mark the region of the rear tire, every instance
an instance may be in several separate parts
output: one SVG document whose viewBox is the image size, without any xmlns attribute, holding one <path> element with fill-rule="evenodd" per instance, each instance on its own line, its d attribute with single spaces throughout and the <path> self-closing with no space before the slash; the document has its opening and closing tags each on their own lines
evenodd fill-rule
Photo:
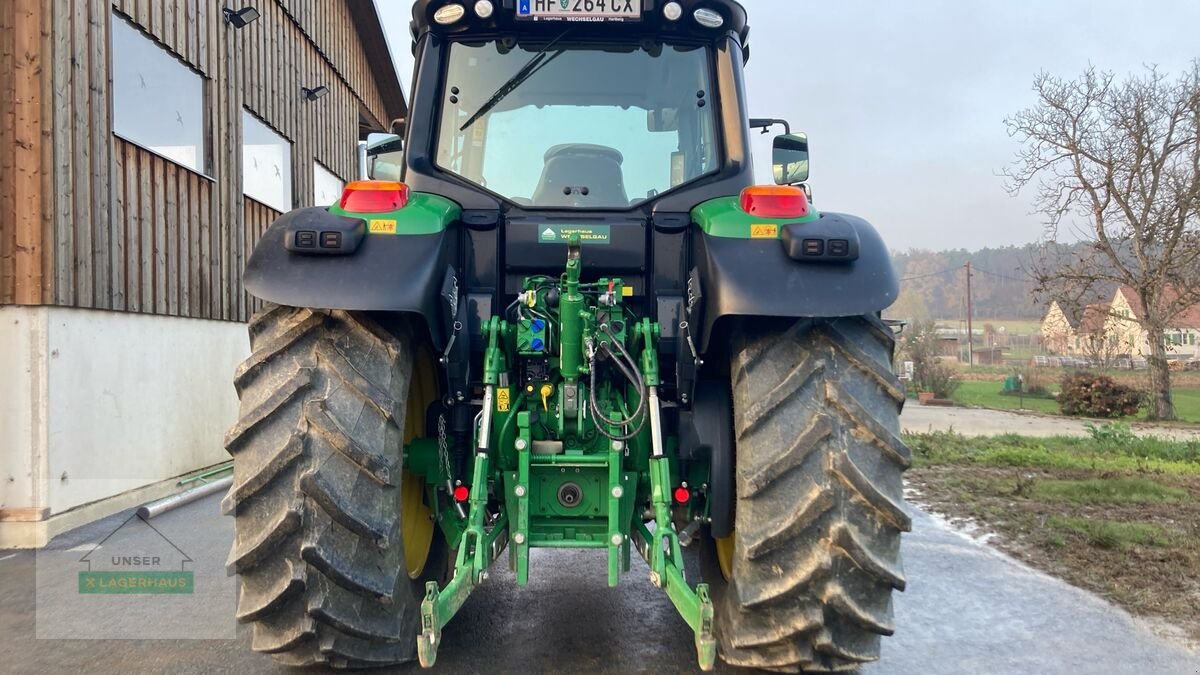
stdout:
<svg viewBox="0 0 1200 675">
<path fill-rule="evenodd" d="M 903 502 L 902 473 L 910 464 L 910 453 L 900 440 L 898 416 L 905 395 L 890 367 L 894 344 L 893 333 L 875 316 L 820 321 L 803 320 L 786 329 L 749 331 L 733 344 L 732 373 L 736 446 L 736 507 L 731 580 L 724 580 L 711 538 L 703 548 L 704 577 L 712 584 L 719 652 L 732 665 L 782 671 L 828 672 L 848 670 L 879 657 L 880 636 L 893 633 L 891 594 L 906 587 L 899 555 L 900 533 L 912 527 Z"/>
<path fill-rule="evenodd" d="M 237 620 L 252 625 L 252 648 L 291 666 L 325 663 L 337 668 L 393 665 L 414 659 L 422 583 L 408 578 L 400 529 L 403 432 L 413 361 L 413 338 L 405 325 L 392 333 L 364 314 L 276 306 L 265 309 L 250 321 L 252 356 L 239 367 L 234 380 L 241 400 L 239 421 L 227 434 L 226 447 L 234 458 L 234 483 L 221 507 L 235 518 L 236 537 L 226 569 L 240 578 Z"/>
</svg>

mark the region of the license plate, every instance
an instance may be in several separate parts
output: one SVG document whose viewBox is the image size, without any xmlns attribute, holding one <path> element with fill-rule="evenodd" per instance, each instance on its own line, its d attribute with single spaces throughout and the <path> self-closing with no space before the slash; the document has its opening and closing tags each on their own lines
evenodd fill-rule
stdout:
<svg viewBox="0 0 1200 675">
<path fill-rule="evenodd" d="M 642 0 L 518 0 L 517 18 L 527 20 L 546 20 L 592 22 L 613 21 L 639 21 L 642 15 Z"/>
</svg>

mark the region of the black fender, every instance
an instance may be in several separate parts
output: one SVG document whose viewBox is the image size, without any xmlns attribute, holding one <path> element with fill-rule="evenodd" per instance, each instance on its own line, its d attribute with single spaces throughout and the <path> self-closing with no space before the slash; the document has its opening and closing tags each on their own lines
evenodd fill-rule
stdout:
<svg viewBox="0 0 1200 675">
<path fill-rule="evenodd" d="M 709 465 L 709 476 L 707 493 L 711 535 L 716 538 L 727 538 L 734 530 L 735 502 L 735 446 L 733 428 L 733 407 L 730 381 L 723 379 L 704 379 L 696 383 L 692 408 L 680 411 L 680 458 L 689 461 L 707 461 Z"/>
<path fill-rule="evenodd" d="M 267 302 L 298 307 L 415 314 L 424 318 L 435 348 L 442 349 L 449 339 L 459 306 L 458 281 L 453 267 L 455 234 L 453 225 L 437 233 L 413 235 L 366 235 L 364 220 L 336 215 L 321 207 L 294 210 L 278 218 L 268 229 L 251 254 L 242 278 L 247 292 Z M 318 233 L 315 246 L 297 247 L 297 237 L 312 232 Z M 323 234 L 341 232 L 336 245 Z M 306 235 L 303 244 L 309 244 L 312 238 Z"/>
<path fill-rule="evenodd" d="M 689 288 L 689 319 L 692 326 L 700 326 L 698 351 L 706 354 L 719 324 L 734 317 L 827 318 L 863 315 L 880 312 L 894 303 L 899 293 L 899 285 L 888 250 L 875 228 L 861 218 L 842 214 L 822 214 L 821 219 L 810 223 L 787 225 L 782 240 L 722 238 L 695 229 L 694 250 L 695 272 Z M 847 256 L 841 259 L 823 255 L 806 258 L 797 242 L 811 237 L 819 239 L 828 236 L 857 243 L 857 249 L 850 245 Z"/>
</svg>

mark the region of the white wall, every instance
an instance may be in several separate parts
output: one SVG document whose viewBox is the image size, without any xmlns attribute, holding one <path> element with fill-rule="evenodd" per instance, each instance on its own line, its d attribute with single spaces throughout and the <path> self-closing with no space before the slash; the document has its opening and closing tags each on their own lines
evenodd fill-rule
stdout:
<svg viewBox="0 0 1200 675">
<path fill-rule="evenodd" d="M 36 309 L 2 306 L 0 310 L 0 509 L 41 508 L 46 504 L 40 478 L 46 471 L 45 437 L 43 419 L 45 406 L 45 313 Z"/>
<path fill-rule="evenodd" d="M 232 372 L 249 351 L 245 324 L 55 307 L 0 307 L 0 345 L 16 344 L 18 353 L 32 337 L 31 358 L 0 356 L 0 445 L 6 490 L 25 481 L 26 485 L 0 497 L 5 506 L 48 506 L 52 515 L 229 459 L 221 444 L 224 433 L 237 417 L 237 400 L 232 384 Z M 19 475 L 40 460 L 45 468 L 44 478 Z M 38 389 L 38 381 L 45 386 L 40 402 L 27 392 Z M 44 434 L 44 449 L 35 441 L 40 427 Z M 40 497 L 42 503 L 15 503 Z M 42 329 L 31 331 L 27 321 Z"/>
</svg>

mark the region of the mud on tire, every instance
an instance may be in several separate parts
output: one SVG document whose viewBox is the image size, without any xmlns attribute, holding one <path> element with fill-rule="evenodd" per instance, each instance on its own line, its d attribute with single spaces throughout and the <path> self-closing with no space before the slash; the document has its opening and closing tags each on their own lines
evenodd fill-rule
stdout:
<svg viewBox="0 0 1200 675">
<path fill-rule="evenodd" d="M 226 447 L 234 458 L 234 484 L 221 505 L 226 514 L 235 516 L 236 537 L 226 568 L 240 577 L 237 621 L 252 624 L 252 647 L 290 665 L 325 663 L 339 668 L 395 664 L 414 659 L 420 596 L 407 575 L 399 527 L 401 462 L 405 407 L 413 365 L 413 339 L 406 329 L 386 331 L 369 317 L 348 312 L 301 309 L 276 306 L 257 314 L 250 323 L 252 354 L 236 371 L 235 384 L 241 401 L 239 421 L 226 435 Z"/>
<path fill-rule="evenodd" d="M 900 533 L 912 527 L 903 505 L 901 474 L 910 465 L 910 453 L 900 439 L 898 417 L 905 393 L 890 368 L 895 339 L 890 329 L 873 316 L 820 321 L 803 320 L 787 328 L 745 333 L 732 346 L 732 376 L 736 446 L 736 511 L 732 579 L 726 584 L 718 572 L 712 543 L 703 550 L 707 580 L 715 580 L 716 628 L 722 658 L 730 664 L 782 671 L 824 672 L 848 670 L 879 657 L 880 637 L 893 633 L 891 594 L 906 587 L 900 559 Z"/>
</svg>

